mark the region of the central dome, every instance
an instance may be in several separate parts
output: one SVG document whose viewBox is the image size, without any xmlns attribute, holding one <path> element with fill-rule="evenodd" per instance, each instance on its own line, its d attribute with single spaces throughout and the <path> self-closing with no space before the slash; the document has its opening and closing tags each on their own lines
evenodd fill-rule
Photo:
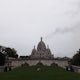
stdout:
<svg viewBox="0 0 80 80">
<path fill-rule="evenodd" d="M 42 41 L 42 37 L 41 36 L 41 40 L 38 45 L 37 48 L 38 51 L 45 51 L 46 49 L 45 43 Z"/>
</svg>

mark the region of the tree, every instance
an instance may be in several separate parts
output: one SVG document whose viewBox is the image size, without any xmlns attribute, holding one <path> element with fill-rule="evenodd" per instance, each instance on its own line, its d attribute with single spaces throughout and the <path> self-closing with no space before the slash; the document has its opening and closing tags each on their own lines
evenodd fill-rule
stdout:
<svg viewBox="0 0 80 80">
<path fill-rule="evenodd" d="M 4 65 L 5 63 L 5 55 L 0 52 L 0 65 Z"/>
<path fill-rule="evenodd" d="M 73 57 L 71 61 L 71 64 L 78 66 L 80 66 L 80 48 L 78 52 L 77 50 L 77 52 Z"/>
<path fill-rule="evenodd" d="M 18 54 L 17 54 L 15 49 L 14 48 L 10 49 L 12 48 L 6 48 L 5 51 L 7 53 L 8 57 L 18 58 Z"/>
</svg>

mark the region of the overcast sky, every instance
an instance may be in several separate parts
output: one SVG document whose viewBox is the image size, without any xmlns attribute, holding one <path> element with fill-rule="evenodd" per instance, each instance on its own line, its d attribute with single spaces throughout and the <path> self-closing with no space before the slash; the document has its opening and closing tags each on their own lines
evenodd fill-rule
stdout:
<svg viewBox="0 0 80 80">
<path fill-rule="evenodd" d="M 57 56 L 60 57 L 67 56 L 72 57 L 75 53 L 80 47 L 80 0 L 0 0 L 0 45 L 14 48 L 16 49 L 18 54 L 21 55 L 30 55 L 34 45 L 37 47 L 38 42 L 40 41 L 40 37 L 42 36 L 44 41 L 47 46 L 48 44 L 50 48 L 55 57 Z"/>
</svg>

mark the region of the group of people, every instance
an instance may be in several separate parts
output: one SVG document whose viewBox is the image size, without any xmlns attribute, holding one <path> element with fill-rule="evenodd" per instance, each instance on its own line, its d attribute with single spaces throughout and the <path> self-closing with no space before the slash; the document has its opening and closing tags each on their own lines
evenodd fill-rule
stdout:
<svg viewBox="0 0 80 80">
<path fill-rule="evenodd" d="M 8 64 L 10 63 L 6 64 L 4 68 L 4 72 L 11 71 L 12 69 L 10 64 Z"/>
</svg>

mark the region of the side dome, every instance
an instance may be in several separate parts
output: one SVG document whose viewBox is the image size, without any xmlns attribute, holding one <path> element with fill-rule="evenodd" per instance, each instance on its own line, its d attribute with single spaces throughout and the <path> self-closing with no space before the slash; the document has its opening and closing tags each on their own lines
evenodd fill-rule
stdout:
<svg viewBox="0 0 80 80">
<path fill-rule="evenodd" d="M 36 51 L 37 52 L 35 48 L 35 45 L 33 51 L 32 49 L 32 54 L 30 55 L 35 55 Z"/>
<path fill-rule="evenodd" d="M 48 54 L 52 55 L 51 54 L 51 50 L 49 49 L 49 45 L 46 50 Z"/>
<path fill-rule="evenodd" d="M 41 36 L 41 40 L 38 45 L 37 48 L 38 51 L 45 51 L 46 49 L 45 43 L 42 41 L 42 37 Z"/>
</svg>

